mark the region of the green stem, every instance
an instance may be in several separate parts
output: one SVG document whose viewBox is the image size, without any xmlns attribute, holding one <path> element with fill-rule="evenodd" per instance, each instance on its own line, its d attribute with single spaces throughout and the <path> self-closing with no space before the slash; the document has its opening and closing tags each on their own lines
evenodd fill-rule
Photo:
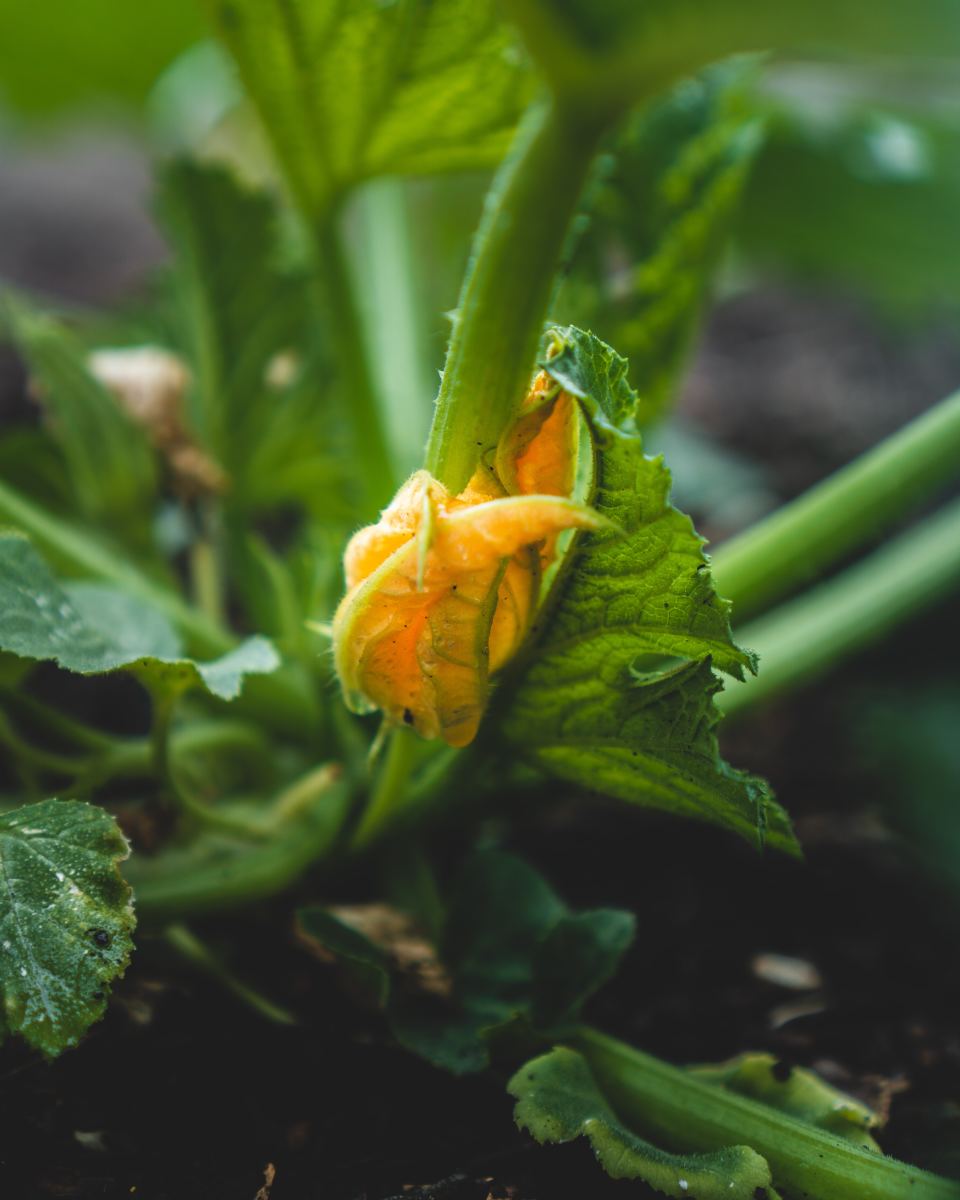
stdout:
<svg viewBox="0 0 960 1200">
<path fill-rule="evenodd" d="M 85 766 L 87 760 L 50 751 L 34 746 L 21 738 L 9 721 L 4 713 L 0 712 L 0 745 L 5 745 L 11 752 L 25 763 L 37 768 L 63 776 L 72 777 Z"/>
<path fill-rule="evenodd" d="M 753 614 L 807 581 L 811 580 L 846 553 L 864 542 L 928 497 L 960 471 L 960 392 L 951 396 L 787 506 L 720 546 L 713 556 L 712 572 L 720 593 L 733 601 L 737 619 Z"/>
<path fill-rule="evenodd" d="M 728 714 L 767 700 L 772 695 L 818 675 L 960 585 L 960 501 L 955 501 L 846 571 L 738 630 L 738 640 L 760 655 L 760 673 L 741 684 L 731 680 L 717 701 Z"/>
<path fill-rule="evenodd" d="M 604 130 L 601 123 L 586 124 L 574 113 L 550 100 L 529 113 L 491 191 L 474 244 L 473 257 L 464 284 L 446 360 L 426 456 L 426 467 L 454 493 L 463 490 L 482 456 L 494 447 L 528 386 L 568 232 Z"/>
<path fill-rule="evenodd" d="M 368 357 L 384 407 L 384 420 L 401 478 L 407 476 L 421 464 L 436 379 L 424 327 L 416 257 L 404 182 L 387 178 L 370 182 L 357 198 L 356 215 L 360 223 L 358 243 L 364 286 L 357 291 L 363 311 Z"/>
<path fill-rule="evenodd" d="M 932 1200 L 960 1200 L 960 1184 L 862 1148 L 751 1099 L 724 1090 L 593 1029 L 583 1028 L 573 1043 L 587 1059 L 599 1085 L 621 1117 L 640 1132 L 665 1144 L 667 1148 L 683 1151 L 707 1151 L 735 1145 L 749 1145 L 769 1162 L 775 1185 L 791 1194 L 817 1200 Z"/>
<path fill-rule="evenodd" d="M 296 1017 L 286 1009 L 278 1005 L 238 978 L 221 962 L 219 958 L 184 925 L 178 923 L 170 926 L 164 932 L 165 939 L 185 960 L 221 985 L 240 1001 L 272 1022 L 284 1025 L 294 1025 L 298 1023 Z"/>
<path fill-rule="evenodd" d="M 282 892 L 313 864 L 330 854 L 339 843 L 340 834 L 351 808 L 351 791 L 334 767 L 317 767 L 274 802 L 280 808 L 287 808 L 290 795 L 295 793 L 300 818 L 291 822 L 270 839 L 258 844 L 240 842 L 218 833 L 206 833 L 187 846 L 169 850 L 153 857 L 133 855 L 123 872 L 134 889 L 138 914 L 145 920 L 162 920 L 243 905 Z"/>
<path fill-rule="evenodd" d="M 397 728 L 391 731 L 382 767 L 377 778 L 376 785 L 353 836 L 352 845 L 355 850 L 365 849 L 377 838 L 383 826 L 389 822 L 398 801 L 402 800 L 416 756 L 416 735 L 409 730 Z"/>
<path fill-rule="evenodd" d="M 171 750 L 172 717 L 178 697 L 176 693 L 158 690 L 153 695 L 154 709 L 151 742 L 154 771 L 169 797 L 181 811 L 202 825 L 258 840 L 268 835 L 264 824 L 237 814 L 223 811 L 198 799 L 184 782 L 176 768 Z"/>
<path fill-rule="evenodd" d="M 339 233 L 334 218 L 329 217 L 313 227 L 313 242 L 323 289 L 324 310 L 328 319 L 330 339 L 334 347 L 342 385 L 342 413 L 350 432 L 355 469 L 352 473 L 364 489 L 364 500 L 369 507 L 371 516 L 388 503 L 398 482 L 385 433 L 385 426 L 367 356 L 357 304 Z"/>
<path fill-rule="evenodd" d="M 35 724 L 44 728 L 47 732 L 90 750 L 107 752 L 121 744 L 119 739 L 69 717 L 41 701 L 24 693 L 19 689 L 0 686 L 0 690 L 5 704 L 13 706 Z"/>
</svg>

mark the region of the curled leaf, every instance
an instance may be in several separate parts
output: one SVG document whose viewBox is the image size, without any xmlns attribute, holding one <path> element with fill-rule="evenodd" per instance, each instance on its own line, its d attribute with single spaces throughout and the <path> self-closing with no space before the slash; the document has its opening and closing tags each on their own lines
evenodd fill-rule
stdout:
<svg viewBox="0 0 960 1200">
<path fill-rule="evenodd" d="M 676 1198 L 695 1197 L 699 1200 L 775 1200 L 769 1165 L 765 1159 L 747 1146 L 731 1146 L 704 1153 L 678 1154 L 665 1151 L 639 1137 L 620 1121 L 597 1085 L 586 1060 L 577 1052 L 560 1046 L 520 1068 L 507 1085 L 510 1094 L 516 1097 L 515 1120 L 540 1143 L 565 1143 L 584 1135 L 589 1141 L 599 1162 L 613 1178 L 641 1180 L 657 1191 Z"/>
</svg>

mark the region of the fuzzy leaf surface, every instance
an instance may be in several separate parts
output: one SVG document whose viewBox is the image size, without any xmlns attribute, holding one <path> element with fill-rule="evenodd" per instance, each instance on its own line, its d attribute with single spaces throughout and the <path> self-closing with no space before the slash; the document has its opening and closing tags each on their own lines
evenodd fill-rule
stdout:
<svg viewBox="0 0 960 1200">
<path fill-rule="evenodd" d="M 601 1093 L 583 1056 L 562 1046 L 525 1064 L 511 1079 L 507 1089 L 517 1100 L 514 1119 L 540 1143 L 565 1143 L 585 1135 L 603 1168 L 614 1178 L 640 1180 L 667 1196 L 680 1198 L 691 1196 L 704 1200 L 752 1200 L 762 1192 L 773 1200 L 777 1194 L 770 1189 L 771 1173 L 765 1159 L 748 1147 L 736 1146 L 699 1154 L 675 1154 L 664 1151 L 637 1136 L 620 1121 Z"/>
<path fill-rule="evenodd" d="M 245 674 L 271 673 L 280 663 L 273 645 L 262 637 L 252 637 L 213 662 L 198 662 L 182 656 L 180 641 L 164 615 L 141 600 L 109 586 L 86 583 L 60 584 L 27 538 L 17 533 L 0 532 L 0 648 L 23 658 L 54 661 L 64 669 L 82 674 L 98 674 L 120 669 L 131 669 L 149 686 L 179 691 L 198 686 L 227 701 L 239 695 Z"/>
<path fill-rule="evenodd" d="M 126 968 L 132 948 L 132 934 L 135 924 L 131 892 L 117 866 L 130 853 L 127 843 L 112 817 L 101 808 L 78 801 L 52 799 L 10 810 L 0 816 L 0 986 L 3 992 L 3 1010 L 7 1028 L 51 1056 L 74 1043 L 104 1012 L 108 987 Z"/>
<path fill-rule="evenodd" d="M 338 196 L 361 180 L 384 174 L 417 174 L 489 167 L 505 152 L 518 116 L 530 94 L 531 81 L 510 30 L 501 23 L 496 5 L 489 0 L 414 0 L 386 5 L 376 0 L 358 0 L 346 6 L 329 0 L 206 0 L 223 40 L 230 50 L 301 204 L 315 217 L 327 213 Z"/>
<path fill-rule="evenodd" d="M 572 328 L 556 332 L 558 351 L 542 364 L 556 381 L 581 402 L 594 446 L 594 476 L 589 501 L 614 527 L 576 537 L 534 628 L 538 634 L 524 668 L 505 684 L 498 729 L 513 751 L 549 773 L 620 799 L 714 822 L 761 844 L 766 840 L 784 850 L 796 846 L 787 821 L 763 781 L 733 769 L 720 758 L 714 730 L 719 716 L 712 698 L 721 685 L 712 666 L 739 678 L 755 665 L 750 654 L 733 644 L 729 623 L 729 604 L 715 593 L 701 541 L 689 519 L 669 503 L 670 477 L 661 459 L 646 458 L 632 421 L 637 398 L 626 380 L 627 362 L 592 335 Z"/>
</svg>

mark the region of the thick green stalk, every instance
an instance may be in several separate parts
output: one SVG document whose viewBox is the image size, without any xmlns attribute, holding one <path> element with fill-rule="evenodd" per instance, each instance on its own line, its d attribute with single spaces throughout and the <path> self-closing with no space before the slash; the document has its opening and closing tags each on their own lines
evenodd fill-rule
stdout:
<svg viewBox="0 0 960 1200">
<path fill-rule="evenodd" d="M 335 221 L 331 216 L 313 228 L 313 240 L 322 285 L 324 312 L 329 323 L 329 333 L 342 383 L 342 415 L 349 431 L 355 470 L 350 472 L 363 488 L 363 500 L 372 518 L 391 498 L 398 482 L 385 433 L 385 421 L 380 409 L 364 341 L 357 304 L 340 237 Z"/>
<path fill-rule="evenodd" d="M 784 508 L 719 547 L 713 557 L 712 572 L 720 593 L 733 601 L 738 620 L 757 612 L 819 574 L 847 552 L 862 544 L 960 473 L 960 393 L 951 396 Z"/>
<path fill-rule="evenodd" d="M 573 1043 L 584 1054 L 600 1087 L 624 1121 L 668 1148 L 681 1151 L 707 1151 L 735 1145 L 748 1145 L 769 1162 L 775 1186 L 790 1195 L 822 1200 L 960 1200 L 960 1184 L 859 1147 L 765 1105 L 699 1080 L 690 1074 L 597 1031 L 585 1027 Z"/>
<path fill-rule="evenodd" d="M 383 408 L 383 419 L 400 478 L 407 476 L 421 465 L 437 378 L 425 328 L 420 281 L 405 184 L 399 179 L 378 179 L 367 184 L 357 198 L 354 214 L 360 235 L 351 246 L 357 261 L 351 258 L 353 273 L 362 278 L 364 287 L 356 289 L 362 312 L 368 359 Z"/>
<path fill-rule="evenodd" d="M 426 456 L 426 467 L 453 492 L 463 490 L 482 455 L 494 447 L 523 395 L 530 378 L 568 233 L 603 130 L 601 123 L 586 124 L 575 114 L 549 101 L 529 113 L 489 195 L 461 296 L 446 360 Z"/>
<path fill-rule="evenodd" d="M 738 641 L 760 655 L 760 674 L 742 683 L 729 681 L 717 702 L 729 714 L 767 700 L 771 695 L 793 687 L 831 668 L 841 659 L 882 636 L 894 626 L 960 586 L 960 500 L 954 502 L 834 578 L 737 630 Z"/>
</svg>

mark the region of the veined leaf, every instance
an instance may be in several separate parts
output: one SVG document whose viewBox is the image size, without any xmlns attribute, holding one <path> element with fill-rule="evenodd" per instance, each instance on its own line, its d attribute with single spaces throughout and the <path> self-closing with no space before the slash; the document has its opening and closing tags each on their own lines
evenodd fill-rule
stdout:
<svg viewBox="0 0 960 1200">
<path fill-rule="evenodd" d="M 744 181 L 762 138 L 762 124 L 751 95 L 757 68 L 755 60 L 742 58 L 717 66 L 677 86 L 664 100 L 632 116 L 620 134 L 611 170 L 594 192 L 589 230 L 579 247 L 572 276 L 568 281 L 558 310 L 579 316 L 606 341 L 617 346 L 630 362 L 630 377 L 640 396 L 636 420 L 643 427 L 661 416 L 669 404 L 714 270 L 733 220 Z"/>
<path fill-rule="evenodd" d="M 639 1179 L 665 1195 L 682 1199 L 688 1196 L 704 1200 L 753 1200 L 761 1194 L 775 1200 L 776 1194 L 771 1187 L 771 1171 L 765 1159 L 746 1146 L 735 1146 L 706 1153 L 690 1154 L 669 1154 L 637 1136 L 620 1121 L 600 1091 L 582 1054 L 561 1046 L 523 1066 L 508 1083 L 508 1090 L 517 1100 L 514 1119 L 540 1143 L 564 1143 L 585 1135 L 603 1168 L 615 1179 Z"/>
<path fill-rule="evenodd" d="M 168 164 L 160 174 L 157 205 L 160 219 L 177 251 L 165 279 L 173 294 L 176 347 L 190 365 L 193 381 L 190 396 L 192 424 L 231 480 L 223 499 L 233 544 L 247 533 L 246 515 L 295 501 L 314 513 L 343 518 L 346 470 L 337 452 L 342 434 L 331 395 L 332 373 L 311 312 L 308 281 L 283 251 L 276 197 L 241 183 L 228 169 L 179 159 Z"/>
<path fill-rule="evenodd" d="M 135 922 L 130 887 L 124 882 L 117 865 L 130 853 L 127 843 L 112 817 L 100 808 L 77 801 L 51 799 L 0 814 L 0 983 L 6 1027 L 51 1056 L 74 1043 L 104 1012 L 109 984 L 124 972 L 130 956 Z"/>
<path fill-rule="evenodd" d="M 914 54 L 939 58 L 960 53 L 960 12 L 954 0 L 921 0 L 908 6 L 897 0 L 809 0 L 802 4 L 769 4 L 759 0 L 605 0 L 508 0 L 507 11 L 521 26 L 530 52 L 537 58 L 557 93 L 588 108 L 617 111 L 653 96 L 678 79 L 696 73 L 709 63 L 737 53 L 763 50 Z"/>
<path fill-rule="evenodd" d="M 142 429 L 131 420 L 113 396 L 89 374 L 84 346 L 54 319 L 33 310 L 25 301 L 8 293 L 0 299 L 0 332 L 6 329 L 27 360 L 44 409 L 48 417 L 50 432 L 59 446 L 71 478 L 71 496 L 86 517 L 106 522 L 127 539 L 142 543 L 148 541 L 150 506 L 156 490 L 156 467 L 153 452 Z"/>
<path fill-rule="evenodd" d="M 325 215 L 343 192 L 359 181 L 383 174 L 415 174 L 491 166 L 503 155 L 532 85 L 510 30 L 501 23 L 493 0 L 410 0 L 386 5 L 376 0 L 354 0 L 348 5 L 322 0 L 206 0 L 221 35 L 233 55 L 300 203 L 314 219 Z"/>
<path fill-rule="evenodd" d="M 626 380 L 627 362 L 592 335 L 570 328 L 555 332 L 554 355 L 542 365 L 564 390 L 580 399 L 594 445 L 594 477 L 589 502 L 612 523 L 612 529 L 576 536 L 545 607 L 534 625 L 540 629 L 522 676 L 505 685 L 498 727 L 513 751 L 552 774 L 623 800 L 712 821 L 762 844 L 766 839 L 783 850 L 796 847 L 788 822 L 763 781 L 735 770 L 720 758 L 714 731 L 719 716 L 711 698 L 720 686 L 711 665 L 740 678 L 744 668 L 754 669 L 752 656 L 732 643 L 728 604 L 715 593 L 700 539 L 688 518 L 669 504 L 670 477 L 661 460 L 645 458 L 639 436 L 631 430 L 636 397 Z"/>
<path fill-rule="evenodd" d="M 165 616 L 142 601 L 109 586 L 85 583 L 59 584 L 27 538 L 17 533 L 0 533 L 0 648 L 25 658 L 56 661 L 62 668 L 82 674 L 95 674 L 130 668 L 149 686 L 177 691 L 198 686 L 225 700 L 238 696 L 245 674 L 270 673 L 280 664 L 275 650 L 266 639 L 253 636 L 214 662 L 198 663 L 181 655 L 180 642 Z"/>
<path fill-rule="evenodd" d="M 298 915 L 304 931 L 347 965 L 351 976 L 386 1012 L 394 1033 L 401 1044 L 447 1070 L 462 1074 L 483 1069 L 490 1061 L 489 1039 L 519 1019 L 546 1036 L 558 1035 L 575 1022 L 585 1001 L 613 975 L 635 932 L 633 916 L 611 908 L 573 914 L 534 870 L 512 855 L 490 851 L 476 854 L 465 867 L 454 891 L 441 957 L 451 979 L 451 995 L 445 1003 L 412 999 L 399 988 L 385 950 L 323 909 L 307 908 Z"/>
</svg>

